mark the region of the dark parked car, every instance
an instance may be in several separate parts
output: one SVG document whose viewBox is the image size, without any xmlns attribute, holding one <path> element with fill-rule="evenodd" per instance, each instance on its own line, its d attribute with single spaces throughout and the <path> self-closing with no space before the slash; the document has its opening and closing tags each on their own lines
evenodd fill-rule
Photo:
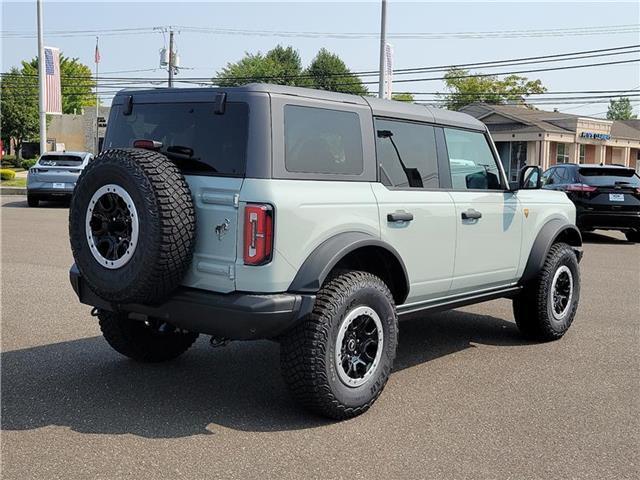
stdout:
<svg viewBox="0 0 640 480">
<path fill-rule="evenodd" d="M 576 206 L 576 224 L 583 231 L 590 231 L 595 229 L 618 230 L 623 231 L 629 241 L 640 242 L 640 176 L 631 168 L 613 165 L 575 164 L 559 164 L 550 168 L 544 173 L 542 178 L 543 188 L 564 191 Z"/>
</svg>

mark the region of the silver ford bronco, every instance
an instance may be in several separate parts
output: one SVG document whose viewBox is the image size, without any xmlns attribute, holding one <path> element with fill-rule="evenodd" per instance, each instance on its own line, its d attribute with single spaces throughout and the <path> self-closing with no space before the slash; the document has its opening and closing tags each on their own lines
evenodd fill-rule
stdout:
<svg viewBox="0 0 640 480">
<path fill-rule="evenodd" d="M 563 192 L 541 190 L 539 167 L 525 167 L 517 183 L 508 182 L 486 126 L 468 115 L 419 105 L 316 90 L 261 84 L 232 88 L 123 91 L 114 97 L 103 152 L 81 173 L 72 200 L 69 222 L 70 240 L 75 262 L 70 271 L 71 283 L 81 302 L 93 306 L 105 339 L 117 352 L 142 362 L 169 361 L 186 351 L 200 334 L 210 335 L 215 344 L 229 340 L 274 339 L 280 343 L 283 374 L 293 396 L 310 410 L 338 420 L 366 412 L 381 393 L 392 370 L 398 342 L 398 320 L 412 314 L 449 309 L 503 297 L 512 298 L 515 321 L 524 335 L 542 342 L 561 338 L 576 314 L 580 290 L 581 235 L 575 225 L 575 207 Z"/>
</svg>

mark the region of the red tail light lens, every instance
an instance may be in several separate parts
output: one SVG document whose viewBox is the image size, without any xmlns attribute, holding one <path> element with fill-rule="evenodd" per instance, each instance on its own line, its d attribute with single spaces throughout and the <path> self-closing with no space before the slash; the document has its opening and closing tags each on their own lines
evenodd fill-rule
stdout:
<svg viewBox="0 0 640 480">
<path fill-rule="evenodd" d="M 273 248 L 273 209 L 270 205 L 260 204 L 248 204 L 245 208 L 244 221 L 244 252 L 243 257 L 245 265 L 262 265 L 271 261 Z"/>
<path fill-rule="evenodd" d="M 566 188 L 567 191 L 578 192 L 594 192 L 598 189 L 596 187 L 584 184 L 569 184 Z"/>
</svg>

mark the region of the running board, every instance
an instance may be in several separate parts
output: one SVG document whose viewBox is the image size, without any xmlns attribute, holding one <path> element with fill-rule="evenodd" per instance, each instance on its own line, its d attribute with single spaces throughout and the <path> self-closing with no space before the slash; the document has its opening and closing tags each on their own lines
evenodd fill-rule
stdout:
<svg viewBox="0 0 640 480">
<path fill-rule="evenodd" d="M 511 297 L 518 293 L 523 288 L 520 286 L 514 286 L 468 295 L 461 295 L 453 297 L 443 298 L 408 304 L 397 306 L 398 315 L 401 316 L 419 312 L 435 312 L 453 309 L 468 305 L 475 304 L 499 298 Z"/>
</svg>

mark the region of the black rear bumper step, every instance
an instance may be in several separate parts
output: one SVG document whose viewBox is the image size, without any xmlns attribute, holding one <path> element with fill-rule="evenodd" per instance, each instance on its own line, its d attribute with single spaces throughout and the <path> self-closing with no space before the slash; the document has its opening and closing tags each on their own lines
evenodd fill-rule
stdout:
<svg viewBox="0 0 640 480">
<path fill-rule="evenodd" d="M 159 318 L 179 328 L 191 331 L 234 340 L 248 340 L 273 338 L 293 327 L 302 318 L 311 312 L 315 301 L 315 295 L 290 293 L 258 294 L 239 292 L 223 294 L 192 288 L 180 287 L 165 301 L 156 305 L 130 304 L 113 304 L 97 296 L 88 286 L 75 265 L 70 269 L 70 282 L 81 303 L 105 310 L 126 312 L 132 318 L 141 320 L 147 317 Z"/>
</svg>

